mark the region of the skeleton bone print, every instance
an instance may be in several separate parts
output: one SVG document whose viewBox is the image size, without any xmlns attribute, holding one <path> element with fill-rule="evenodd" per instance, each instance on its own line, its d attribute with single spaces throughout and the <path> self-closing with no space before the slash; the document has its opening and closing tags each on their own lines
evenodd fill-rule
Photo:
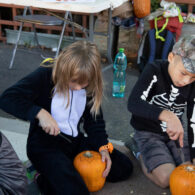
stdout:
<svg viewBox="0 0 195 195">
<path fill-rule="evenodd" d="M 184 112 L 184 108 L 187 104 L 186 102 L 183 104 L 176 104 L 175 99 L 176 101 L 177 96 L 179 96 L 179 89 L 174 87 L 175 86 L 171 85 L 170 95 L 166 93 L 160 94 L 153 96 L 149 103 L 150 104 L 156 105 L 161 108 L 172 111 L 174 113 L 179 117 L 181 117 Z M 141 97 L 141 99 L 146 101 L 150 91 L 151 90 L 153 85 L 157 82 L 157 77 L 158 76 L 154 75 L 152 80 L 149 85 L 146 91 L 144 91 Z M 165 122 L 162 121 L 161 125 L 160 123 L 163 132 L 165 132 L 167 127 Z"/>
<path fill-rule="evenodd" d="M 192 116 L 190 120 L 191 124 L 190 125 L 193 131 L 194 139 L 194 143 L 192 145 L 193 149 L 195 146 L 195 97 L 194 99 L 194 103 L 193 112 Z"/>
</svg>

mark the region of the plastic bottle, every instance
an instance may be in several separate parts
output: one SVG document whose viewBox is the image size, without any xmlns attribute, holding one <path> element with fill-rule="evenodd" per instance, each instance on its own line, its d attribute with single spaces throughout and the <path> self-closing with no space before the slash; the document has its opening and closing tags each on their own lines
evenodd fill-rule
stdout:
<svg viewBox="0 0 195 195">
<path fill-rule="evenodd" d="M 115 59 L 113 69 L 114 67 L 114 73 L 113 84 L 112 95 L 113 97 L 117 97 L 119 98 L 124 97 L 125 87 L 126 83 L 125 80 L 125 76 L 126 72 L 125 72 L 127 65 L 127 59 L 125 54 L 124 53 L 124 48 L 120 48 L 119 51 L 116 56 Z"/>
</svg>

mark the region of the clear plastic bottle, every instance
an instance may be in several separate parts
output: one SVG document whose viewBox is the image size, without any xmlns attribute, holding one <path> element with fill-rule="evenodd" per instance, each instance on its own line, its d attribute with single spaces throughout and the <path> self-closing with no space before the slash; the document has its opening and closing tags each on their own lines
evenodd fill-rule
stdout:
<svg viewBox="0 0 195 195">
<path fill-rule="evenodd" d="M 118 98 L 124 97 L 125 88 L 126 84 L 125 77 L 126 72 L 125 72 L 127 65 L 127 59 L 125 54 L 124 53 L 124 48 L 120 48 L 119 51 L 116 56 L 115 59 L 113 68 L 114 68 L 113 84 L 112 95 L 114 97 L 120 97 Z"/>
</svg>

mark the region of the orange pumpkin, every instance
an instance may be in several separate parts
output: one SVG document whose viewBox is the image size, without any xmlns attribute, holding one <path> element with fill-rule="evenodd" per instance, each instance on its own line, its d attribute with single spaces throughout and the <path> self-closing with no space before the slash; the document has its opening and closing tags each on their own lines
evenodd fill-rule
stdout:
<svg viewBox="0 0 195 195">
<path fill-rule="evenodd" d="M 134 12 L 136 16 L 136 17 L 141 18 L 142 18 L 150 14 L 151 5 L 151 1 L 149 0 L 134 0 L 133 3 Z"/>
<path fill-rule="evenodd" d="M 76 156 L 73 163 L 74 163 L 74 166 L 78 172 L 79 172 L 85 183 L 87 187 L 90 192 L 94 192 L 99 190 L 103 187 L 105 182 L 105 178 L 103 176 L 103 171 L 104 171 L 106 167 L 106 163 L 104 162 L 102 162 L 100 153 L 93 151 L 83 151 Z"/>
<path fill-rule="evenodd" d="M 185 165 L 181 165 L 175 168 L 171 174 L 170 179 L 170 190 L 172 195 L 195 195 L 195 165 L 187 164 L 183 164 Z"/>
</svg>

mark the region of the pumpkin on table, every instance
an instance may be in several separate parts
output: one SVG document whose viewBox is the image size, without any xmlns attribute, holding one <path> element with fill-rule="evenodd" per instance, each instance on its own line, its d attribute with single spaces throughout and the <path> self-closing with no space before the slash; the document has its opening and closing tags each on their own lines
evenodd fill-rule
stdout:
<svg viewBox="0 0 195 195">
<path fill-rule="evenodd" d="M 142 18 L 150 14 L 151 6 L 151 0 L 134 0 L 133 3 L 134 13 L 136 17 L 141 18 Z"/>
<path fill-rule="evenodd" d="M 175 168 L 171 174 L 170 179 L 170 190 L 172 195 L 195 195 L 195 165 L 188 164 L 184 164 Z"/>
<path fill-rule="evenodd" d="M 75 168 L 79 172 L 85 183 L 87 187 L 90 192 L 94 192 L 100 190 L 104 186 L 105 180 L 106 178 L 103 177 L 103 173 L 106 167 L 106 163 L 104 162 L 102 162 L 100 153 L 95 151 L 83 151 L 76 156 L 73 163 Z"/>
</svg>

